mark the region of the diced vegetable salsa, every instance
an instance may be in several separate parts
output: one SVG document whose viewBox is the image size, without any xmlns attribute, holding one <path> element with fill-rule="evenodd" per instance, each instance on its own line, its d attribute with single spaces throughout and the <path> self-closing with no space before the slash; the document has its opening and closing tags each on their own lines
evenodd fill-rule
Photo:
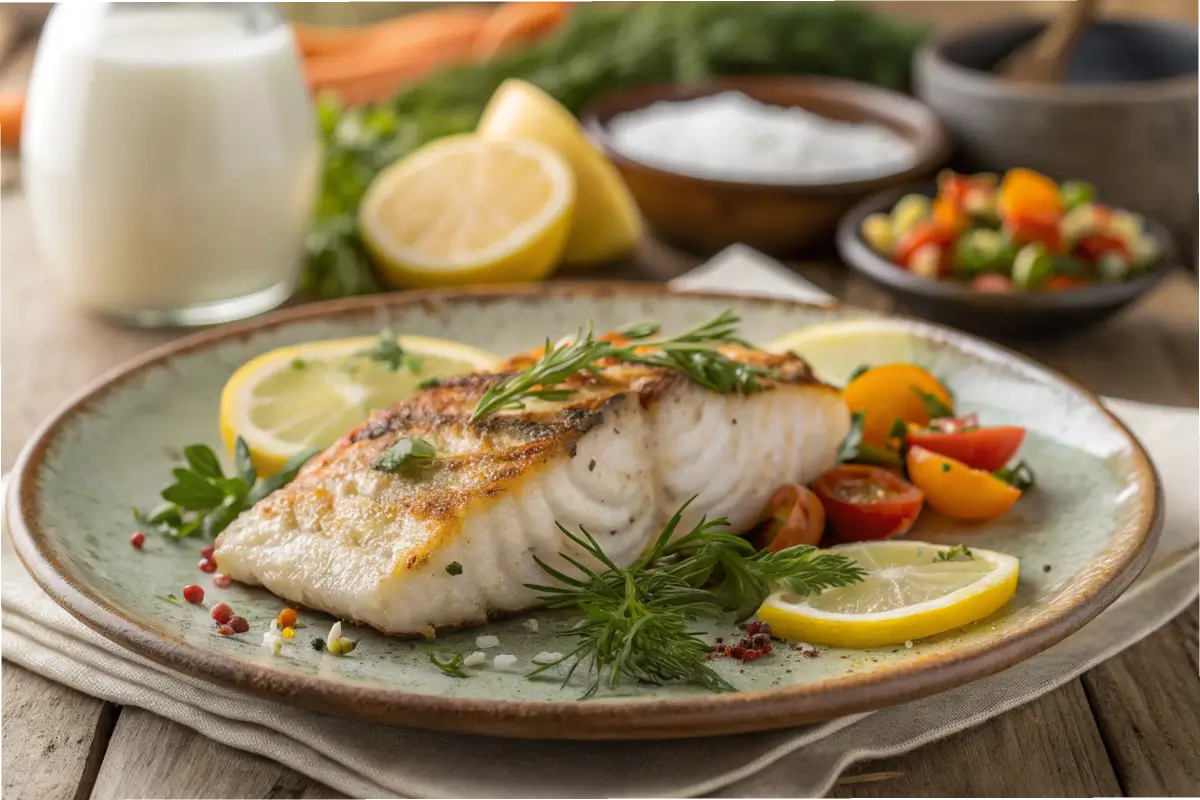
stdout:
<svg viewBox="0 0 1200 800">
<path fill-rule="evenodd" d="M 926 279 L 961 281 L 980 291 L 1062 291 L 1096 284 L 1126 281 L 1149 270 L 1162 255 L 1140 216 L 1096 203 L 1092 185 L 1079 181 L 1057 182 L 1030 169 L 1014 168 L 1001 177 L 991 173 L 964 175 L 945 170 L 938 175 L 938 193 L 933 199 L 913 193 L 900 199 L 889 213 L 875 213 L 863 220 L 861 232 L 868 245 L 898 266 Z"/>
</svg>

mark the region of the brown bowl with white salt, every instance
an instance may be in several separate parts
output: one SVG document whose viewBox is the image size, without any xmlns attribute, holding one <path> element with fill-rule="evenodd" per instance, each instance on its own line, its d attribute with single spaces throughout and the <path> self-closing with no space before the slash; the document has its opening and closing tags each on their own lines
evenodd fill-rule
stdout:
<svg viewBox="0 0 1200 800">
<path fill-rule="evenodd" d="M 712 253 L 739 242 L 775 255 L 789 256 L 826 248 L 832 242 L 839 218 L 863 196 L 933 174 L 950 157 L 950 139 L 934 114 L 920 102 L 900 93 L 849 81 L 810 77 L 742 77 L 719 79 L 701 84 L 644 86 L 600 97 L 583 111 L 584 124 L 621 173 L 651 228 L 666 241 L 702 253 Z"/>
</svg>

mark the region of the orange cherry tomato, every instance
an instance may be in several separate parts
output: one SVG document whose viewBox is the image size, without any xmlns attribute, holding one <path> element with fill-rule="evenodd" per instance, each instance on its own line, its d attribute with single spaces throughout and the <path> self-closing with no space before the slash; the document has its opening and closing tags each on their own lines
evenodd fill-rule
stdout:
<svg viewBox="0 0 1200 800">
<path fill-rule="evenodd" d="M 814 482 L 813 488 L 824 507 L 830 529 L 844 541 L 861 541 L 885 538 L 902 534 L 910 529 L 921 511 L 924 500 L 922 492 L 911 484 L 885 469 L 868 465 L 846 464 L 827 471 Z"/>
<path fill-rule="evenodd" d="M 991 273 L 976 276 L 971 282 L 972 288 L 979 292 L 998 293 L 1009 292 L 1013 290 L 1013 282 L 1009 276 Z"/>
<path fill-rule="evenodd" d="M 968 228 L 971 222 L 971 216 L 962 205 L 958 204 L 944 196 L 938 196 L 931 203 L 933 221 L 942 228 L 957 235 Z"/>
<path fill-rule="evenodd" d="M 972 468 L 953 458 L 937 454 L 919 446 L 911 446 L 908 451 L 907 464 L 909 478 L 923 493 L 929 505 L 946 516 L 965 521 L 983 521 L 993 519 L 1006 512 L 1023 492 L 989 472 Z"/>
<path fill-rule="evenodd" d="M 951 410 L 953 404 L 949 393 L 935 377 L 926 370 L 911 364 L 888 364 L 868 369 L 848 384 L 843 392 L 843 398 L 851 413 L 863 413 L 863 442 L 878 447 L 890 444 L 892 427 L 898 418 L 907 424 L 927 425 L 931 418 L 923 395 L 930 395 Z"/>
<path fill-rule="evenodd" d="M 1025 217 L 1057 220 L 1062 214 L 1063 206 L 1060 188 L 1057 183 L 1048 177 L 1032 170 L 1021 168 L 1013 168 L 1006 173 L 999 187 L 997 199 L 997 211 L 1002 218 Z"/>
<path fill-rule="evenodd" d="M 893 252 L 892 259 L 896 264 L 907 268 L 914 254 L 923 247 L 927 245 L 937 245 L 944 253 L 949 254 L 956 235 L 954 231 L 935 221 L 935 220 L 921 222 L 915 225 L 900 239 Z"/>
<path fill-rule="evenodd" d="M 1013 426 L 997 426 L 945 432 L 926 429 L 911 430 L 905 438 L 909 445 L 919 447 L 961 462 L 971 468 L 990 472 L 1000 469 L 1010 461 L 1022 444 L 1025 434 L 1025 428 Z"/>
<path fill-rule="evenodd" d="M 1059 226 L 1059 218 L 1055 216 L 1035 216 L 1028 214 L 1014 214 L 1004 218 L 1003 226 L 1006 231 L 1017 245 L 1023 245 L 1035 242 L 1039 242 L 1045 245 L 1050 252 L 1055 253 L 1062 251 L 1062 238 Z"/>
<path fill-rule="evenodd" d="M 818 546 L 824 532 L 826 517 L 824 507 L 814 492 L 803 485 L 788 484 L 778 487 L 771 497 L 764 515 L 765 525 L 759 536 L 759 548 L 776 552 L 798 545 Z"/>
<path fill-rule="evenodd" d="M 1114 253 L 1127 260 L 1132 260 L 1132 253 L 1127 243 L 1122 237 L 1110 233 L 1096 232 L 1081 237 L 1075 246 L 1075 253 L 1084 259 L 1092 263 L 1097 263 L 1105 254 Z"/>
</svg>

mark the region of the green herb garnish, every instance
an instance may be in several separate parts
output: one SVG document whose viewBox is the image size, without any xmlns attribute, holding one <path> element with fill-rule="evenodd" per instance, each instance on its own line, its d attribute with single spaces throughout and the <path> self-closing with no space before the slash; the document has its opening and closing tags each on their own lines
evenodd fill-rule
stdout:
<svg viewBox="0 0 1200 800">
<path fill-rule="evenodd" d="M 923 391 L 914 385 L 913 390 L 921 400 L 927 413 L 931 420 L 954 418 L 954 413 L 953 409 L 934 394 Z"/>
<path fill-rule="evenodd" d="M 851 428 L 839 446 L 837 457 L 838 463 L 859 463 L 883 466 L 901 466 L 903 461 L 900 453 L 892 450 L 880 448 L 863 442 L 863 428 L 865 416 L 863 412 L 854 412 L 851 416 Z"/>
<path fill-rule="evenodd" d="M 602 687 L 616 688 L 623 676 L 641 682 L 685 681 L 713 691 L 728 691 L 734 688 L 707 665 L 708 645 L 692 627 L 697 618 L 717 619 L 733 611 L 739 621 L 750 616 L 776 586 L 802 596 L 860 581 L 864 573 L 851 559 L 803 545 L 776 552 L 758 550 L 747 540 L 729 532 L 727 519 L 703 520 L 687 534 L 672 541 L 687 503 L 671 519 L 647 554 L 623 569 L 612 562 L 592 535 L 581 527 L 578 536 L 559 525 L 563 534 L 604 568 L 597 571 L 569 555 L 560 555 L 575 571 L 569 575 L 535 558 L 540 568 L 557 581 L 555 586 L 529 585 L 550 608 L 578 610 L 581 616 L 561 635 L 575 638 L 579 643 L 560 659 L 540 665 L 530 675 L 538 674 L 568 660 L 572 662 L 563 684 L 582 666 L 591 678 L 582 700 L 595 695 Z"/>
<path fill-rule="evenodd" d="M 607 341 L 597 340 L 591 328 L 579 331 L 575 339 L 560 345 L 553 345 L 547 340 L 544 354 L 535 364 L 489 388 L 478 402 L 472 417 L 475 422 L 505 409 L 524 409 L 526 401 L 533 399 L 560 402 L 572 397 L 574 390 L 559 388 L 563 382 L 580 372 L 600 370 L 600 362 L 607 360 L 661 367 L 684 374 L 694 382 L 714 392 L 749 394 L 763 390 L 758 378 L 772 375 L 768 369 L 735 361 L 713 349 L 714 345 L 730 343 L 752 347 L 735 334 L 741 318 L 728 308 L 712 320 L 672 338 L 647 341 L 659 331 L 656 325 L 645 323 L 626 329 L 622 334 L 638 343 L 628 346 L 619 346 Z M 636 352 L 645 347 L 655 348 L 650 352 Z"/>
<path fill-rule="evenodd" d="M 420 358 L 407 353 L 399 344 L 399 336 L 388 326 L 379 333 L 373 346 L 354 352 L 355 357 L 367 358 L 387 366 L 389 371 L 395 372 L 403 368 L 415 373 L 420 371 L 422 363 Z"/>
<path fill-rule="evenodd" d="M 1031 468 L 1022 460 L 1015 465 L 999 469 L 992 473 L 997 478 L 1013 486 L 1019 490 L 1024 491 L 1035 485 L 1035 476 Z"/>
<path fill-rule="evenodd" d="M 847 381 L 847 385 L 852 382 L 870 369 L 870 365 L 866 364 L 860 365 L 852 371 Z"/>
<path fill-rule="evenodd" d="M 170 538 L 180 539 L 199 532 L 211 537 L 221 532 L 241 513 L 272 492 L 293 480 L 301 468 L 317 451 L 306 452 L 289 459 L 277 474 L 259 481 L 248 446 L 239 436 L 235 443 L 236 476 L 226 476 L 214 452 L 207 445 L 195 444 L 184 448 L 185 466 L 173 469 L 174 482 L 160 493 L 165 503 L 148 512 L 135 508 L 132 514 L 142 530 L 154 530 Z"/>
<path fill-rule="evenodd" d="M 423 439 L 406 437 L 400 439 L 391 447 L 376 457 L 370 465 L 373 469 L 386 472 L 397 472 L 422 469 L 431 465 L 437 456 L 435 447 L 429 442 Z"/>
<path fill-rule="evenodd" d="M 960 556 L 964 557 L 968 559 L 973 559 L 972 553 L 966 545 L 960 544 L 947 550 L 941 550 L 937 554 L 934 560 L 940 562 L 951 561 Z"/>
<path fill-rule="evenodd" d="M 458 562 L 452 562 L 445 567 L 445 571 L 452 576 L 457 576 L 462 574 L 463 570 L 462 565 Z"/>
<path fill-rule="evenodd" d="M 908 434 L 908 427 L 904 420 L 898 417 L 894 420 L 889 432 L 889 437 L 901 440 L 902 443 L 906 438 Z"/>
<path fill-rule="evenodd" d="M 429 660 L 439 669 L 447 675 L 456 678 L 467 678 L 471 676 L 464 670 L 464 662 L 465 658 L 463 654 L 456 654 L 453 658 L 446 662 L 442 662 L 438 660 L 434 653 L 429 653 Z"/>
</svg>

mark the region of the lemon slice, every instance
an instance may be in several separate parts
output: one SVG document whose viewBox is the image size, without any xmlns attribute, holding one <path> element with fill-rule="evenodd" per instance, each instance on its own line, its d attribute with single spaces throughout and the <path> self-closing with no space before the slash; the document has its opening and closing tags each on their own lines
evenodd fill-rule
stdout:
<svg viewBox="0 0 1200 800">
<path fill-rule="evenodd" d="M 235 372 L 223 388 L 220 405 L 220 428 L 225 445 L 232 450 L 237 436 L 244 437 L 260 474 L 273 474 L 294 454 L 327 447 L 375 411 L 387 407 L 415 392 L 423 380 L 489 369 L 498 361 L 492 355 L 462 343 L 416 336 L 399 336 L 397 342 L 407 357 L 394 371 L 389 363 L 355 354 L 377 345 L 379 338 L 371 337 L 319 341 L 276 349 L 252 359 Z"/>
<path fill-rule="evenodd" d="M 767 344 L 765 350 L 775 353 L 793 352 L 804 358 L 822 379 L 841 385 L 845 384 L 854 370 L 863 364 L 913 363 L 918 361 L 917 338 L 901 323 L 893 320 L 866 318 L 822 323 L 794 330 L 779 337 Z"/>
<path fill-rule="evenodd" d="M 553 149 L 569 162 L 576 179 L 577 205 L 564 256 L 566 263 L 574 265 L 592 265 L 614 260 L 626 255 L 636 247 L 642 233 L 642 223 L 639 211 L 628 188 L 614 166 L 588 137 L 575 117 L 552 97 L 534 85 L 519 79 L 508 79 L 496 90 L 484 111 L 477 128 L 477 134 L 487 139 L 500 140 L 526 139 L 539 142 Z"/>
<path fill-rule="evenodd" d="M 487 283 L 531 282 L 545 278 L 559 264 L 569 231 L 575 202 L 575 182 L 568 163 L 550 148 L 533 141 L 491 141 L 472 135 L 444 137 L 409 154 L 375 176 L 359 207 L 359 227 L 364 240 L 388 281 L 397 286 L 425 287 Z"/>
<path fill-rule="evenodd" d="M 950 560 L 938 560 L 938 553 L 950 553 L 954 548 L 914 541 L 898 540 L 869 542 L 833 547 L 830 551 L 855 559 L 867 574 L 862 582 L 804 598 L 783 590 L 770 595 L 758 612 L 758 617 L 785 638 L 838 647 L 865 648 L 900 644 L 958 628 L 992 614 L 1010 600 L 1018 584 L 1019 560 L 1009 555 L 973 548 L 968 558 L 960 554 Z"/>
</svg>

